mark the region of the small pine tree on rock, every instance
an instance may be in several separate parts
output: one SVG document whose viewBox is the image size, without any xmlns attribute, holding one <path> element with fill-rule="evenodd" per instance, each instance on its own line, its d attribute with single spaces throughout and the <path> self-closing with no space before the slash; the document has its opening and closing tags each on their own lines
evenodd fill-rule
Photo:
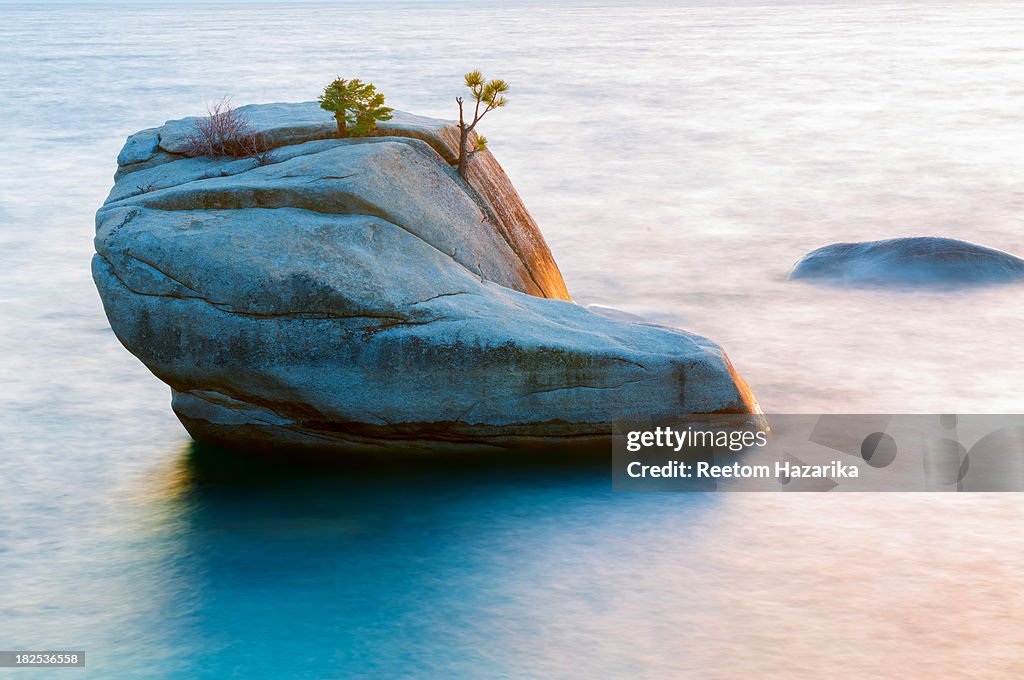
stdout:
<svg viewBox="0 0 1024 680">
<path fill-rule="evenodd" d="M 377 122 L 391 120 L 393 109 L 385 106 L 385 96 L 378 92 L 372 83 L 363 83 L 360 79 L 346 80 L 338 77 L 327 86 L 319 99 L 321 108 L 334 114 L 338 127 L 338 137 L 366 136 L 375 129 Z"/>
<path fill-rule="evenodd" d="M 469 160 L 487 147 L 486 137 L 479 136 L 473 149 L 469 149 L 468 139 L 478 123 L 489 111 L 506 106 L 507 101 L 503 94 L 508 91 L 509 87 L 506 81 L 497 79 L 486 81 L 480 71 L 475 70 L 464 75 L 464 83 L 470 90 L 474 100 L 473 120 L 467 123 L 463 108 L 464 101 L 462 97 L 455 97 L 459 107 L 459 125 L 460 135 L 458 173 L 463 180 L 467 180 Z"/>
</svg>

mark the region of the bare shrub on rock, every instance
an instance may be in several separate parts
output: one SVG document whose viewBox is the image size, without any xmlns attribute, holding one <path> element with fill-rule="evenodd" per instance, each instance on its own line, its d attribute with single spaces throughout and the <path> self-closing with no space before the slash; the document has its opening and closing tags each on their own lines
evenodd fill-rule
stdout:
<svg viewBox="0 0 1024 680">
<path fill-rule="evenodd" d="M 227 96 L 207 109 L 208 116 L 195 119 L 192 129 L 186 137 L 182 153 L 188 157 L 233 158 L 252 158 L 260 165 L 265 165 L 272 160 L 272 147 L 265 133 L 256 131 L 247 117 L 232 107 L 229 98 Z"/>
<path fill-rule="evenodd" d="M 238 141 L 240 156 L 255 160 L 258 165 L 263 166 L 269 164 L 273 158 L 273 149 L 265 133 L 250 130 L 246 132 L 240 137 Z"/>
</svg>

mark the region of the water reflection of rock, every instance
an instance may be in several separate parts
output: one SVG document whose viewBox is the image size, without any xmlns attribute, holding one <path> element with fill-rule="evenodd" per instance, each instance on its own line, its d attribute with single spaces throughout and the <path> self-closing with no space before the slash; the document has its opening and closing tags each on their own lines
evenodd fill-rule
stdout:
<svg viewBox="0 0 1024 680">
<path fill-rule="evenodd" d="M 168 531 L 152 566 L 166 581 L 151 593 L 157 608 L 175 612 L 175 625 L 166 626 L 168 641 L 201 657 L 212 675 L 290 655 L 289 673 L 321 678 L 324 668 L 345 669 L 344 676 L 398 677 L 412 673 L 470 677 L 486 669 L 521 667 L 531 655 L 539 673 L 555 661 L 544 650 L 548 634 L 563 638 L 580 612 L 559 613 L 559 606 L 584 607 L 614 597 L 603 563 L 635 558 L 630 536 L 647 532 L 645 505 L 656 523 L 669 519 L 676 528 L 699 525 L 705 509 L 719 502 L 707 495 L 678 496 L 668 505 L 661 494 L 611 494 L 608 461 L 519 464 L 500 463 L 334 469 L 286 469 L 193 444 L 179 459 L 156 503 Z M 580 569 L 592 571 L 599 586 L 591 595 L 561 585 Z M 161 626 L 154 622 L 149 633 L 159 635 Z M 685 540 L 681 530 L 670 541 Z"/>
</svg>

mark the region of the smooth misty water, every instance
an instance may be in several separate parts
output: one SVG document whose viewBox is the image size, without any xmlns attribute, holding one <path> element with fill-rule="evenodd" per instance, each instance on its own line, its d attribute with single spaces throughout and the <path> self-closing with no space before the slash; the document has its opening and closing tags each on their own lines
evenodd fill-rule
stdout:
<svg viewBox="0 0 1024 680">
<path fill-rule="evenodd" d="M 1024 5 L 1016 2 L 703 2 L 662 6 L 415 4 L 245 5 L 0 7 L 0 329 L 3 408 L 0 419 L 0 648 L 86 648 L 90 667 L 61 677 L 570 677 L 1020 677 L 1024 670 L 1024 508 L 1016 496 L 615 495 L 604 467 L 522 466 L 314 478 L 258 469 L 246 475 L 230 462 L 194 450 L 168 407 L 168 392 L 111 336 L 89 276 L 93 212 L 110 186 L 115 155 L 128 132 L 202 111 L 206 102 L 231 92 L 236 103 L 310 99 L 336 73 L 375 81 L 396 108 L 450 118 L 460 74 L 474 65 L 512 82 L 511 106 L 487 118 L 483 130 L 541 225 L 577 301 L 607 305 L 708 335 L 724 345 L 767 409 L 774 412 L 1024 412 L 1021 287 L 932 295 L 836 291 L 783 281 L 788 268 L 806 251 L 829 242 L 918 234 L 948 235 L 1024 254 Z"/>
</svg>

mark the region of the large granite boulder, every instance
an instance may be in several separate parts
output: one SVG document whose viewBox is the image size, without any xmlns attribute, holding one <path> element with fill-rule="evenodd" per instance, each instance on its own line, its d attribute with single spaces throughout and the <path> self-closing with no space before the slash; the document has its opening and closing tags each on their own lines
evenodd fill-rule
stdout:
<svg viewBox="0 0 1024 680">
<path fill-rule="evenodd" d="M 837 243 L 814 250 L 798 261 L 787 277 L 835 285 L 897 287 L 936 287 L 940 288 L 1018 282 L 1024 280 L 1024 260 L 1001 251 L 954 239 L 933 237 L 908 237 L 869 242 Z"/>
<path fill-rule="evenodd" d="M 189 119 L 132 135 L 120 155 L 116 183 L 98 215 L 93 274 L 113 330 L 124 345 L 172 389 L 174 410 L 194 438 L 239 448 L 266 447 L 281 451 L 305 447 L 361 453 L 607 441 L 613 418 L 657 417 L 709 412 L 756 413 L 756 403 L 720 348 L 706 339 L 680 331 L 604 318 L 574 304 L 539 230 L 496 160 L 486 152 L 474 159 L 469 186 L 452 169 L 458 133 L 452 123 L 398 113 L 373 138 L 333 139 L 333 120 L 314 103 L 257 105 L 240 109 L 277 146 L 271 160 L 187 158 L 180 154 Z"/>
</svg>

